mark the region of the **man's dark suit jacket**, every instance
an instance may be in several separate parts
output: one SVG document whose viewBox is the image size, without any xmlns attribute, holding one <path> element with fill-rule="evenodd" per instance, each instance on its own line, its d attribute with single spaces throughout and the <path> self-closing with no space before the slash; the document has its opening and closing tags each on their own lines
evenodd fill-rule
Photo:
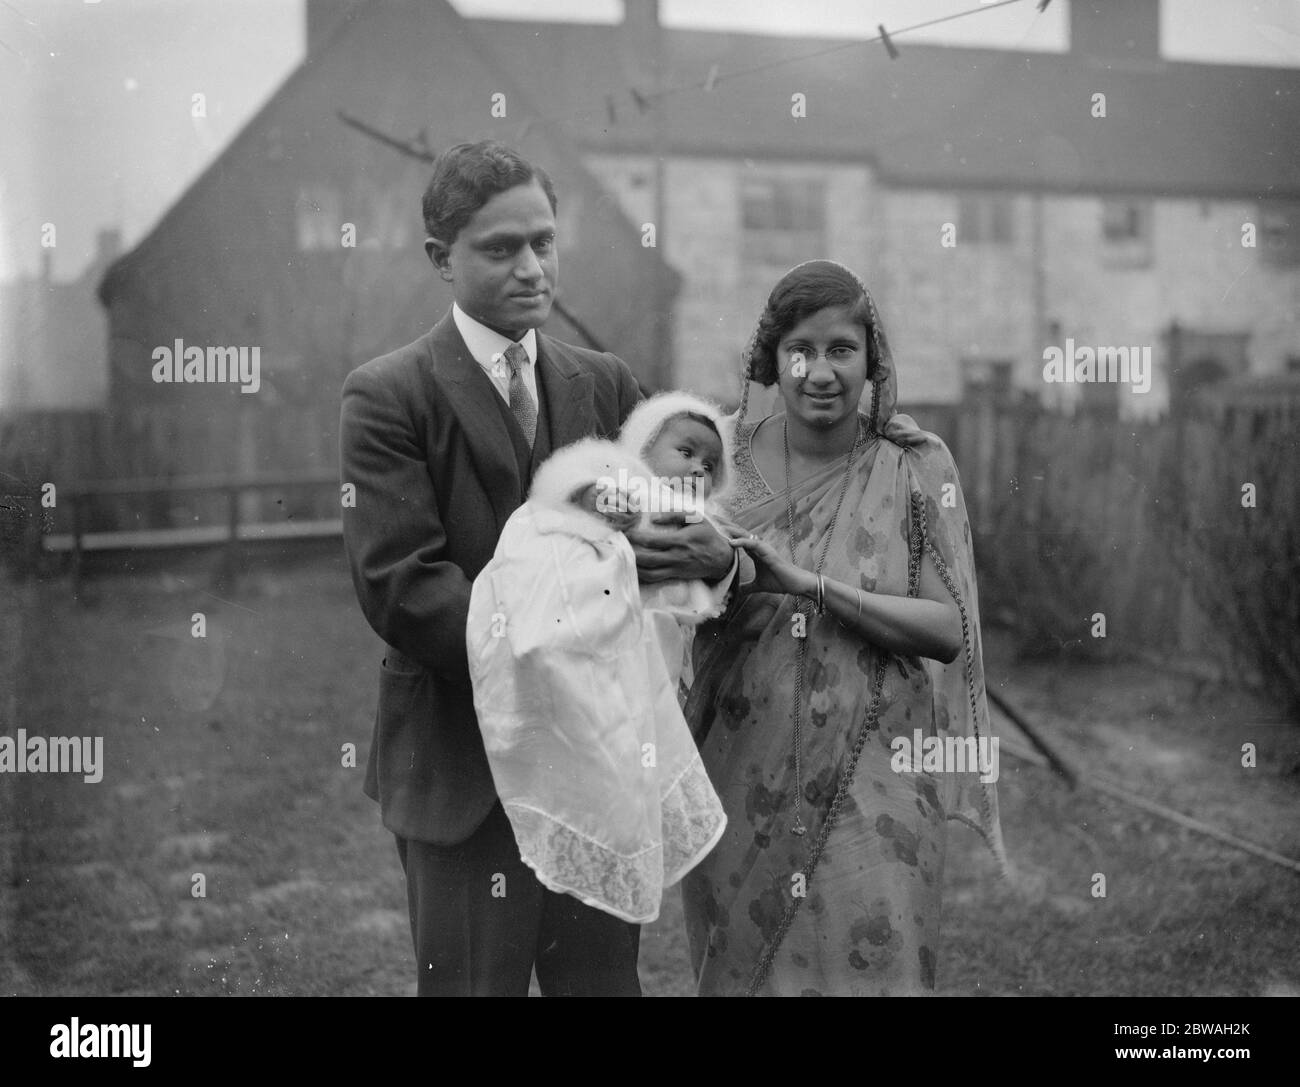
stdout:
<svg viewBox="0 0 1300 1087">
<path fill-rule="evenodd" d="M 379 702 L 363 790 L 380 804 L 384 826 L 399 836 L 446 846 L 466 840 L 482 822 L 497 800 L 474 709 L 465 644 L 471 582 L 491 558 L 506 520 L 525 499 L 533 468 L 552 450 L 587 436 L 613 437 L 641 395 L 624 361 L 537 334 L 538 432 L 531 456 L 500 394 L 469 351 L 449 312 L 429 333 L 405 347 L 371 361 L 349 373 L 343 388 L 341 420 L 341 480 L 355 485 L 355 506 L 343 508 L 344 538 L 355 588 L 367 620 L 388 646 L 381 668 Z"/>
</svg>

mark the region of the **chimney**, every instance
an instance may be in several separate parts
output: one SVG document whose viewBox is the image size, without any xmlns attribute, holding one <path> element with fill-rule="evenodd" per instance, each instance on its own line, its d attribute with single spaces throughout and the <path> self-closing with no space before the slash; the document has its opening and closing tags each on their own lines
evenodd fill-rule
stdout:
<svg viewBox="0 0 1300 1087">
<path fill-rule="evenodd" d="M 1110 59 L 1121 58 L 1159 60 L 1160 0 L 1070 0 L 1070 48 L 1072 53 Z"/>
<path fill-rule="evenodd" d="M 621 32 L 621 40 L 625 70 L 635 84 L 640 84 L 640 90 L 656 90 L 661 79 L 662 47 L 659 0 L 624 0 L 624 16 Z"/>
<path fill-rule="evenodd" d="M 356 13 L 354 9 L 359 6 L 360 0 L 306 0 L 306 47 L 309 54 L 315 51 L 334 31 L 339 23 L 346 18 L 354 18 Z"/>
<path fill-rule="evenodd" d="M 659 0 L 624 0 L 624 15 L 623 24 L 628 33 L 640 35 L 648 34 L 657 35 L 660 23 L 659 12 Z"/>
</svg>

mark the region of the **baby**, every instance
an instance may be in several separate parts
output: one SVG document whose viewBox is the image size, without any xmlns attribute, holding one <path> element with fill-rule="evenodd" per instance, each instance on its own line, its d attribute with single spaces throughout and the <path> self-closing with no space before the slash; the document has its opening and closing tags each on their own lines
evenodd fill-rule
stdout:
<svg viewBox="0 0 1300 1087">
<path fill-rule="evenodd" d="M 684 513 L 692 522 L 700 520 L 699 509 L 715 490 L 715 480 L 725 477 L 723 426 L 713 406 L 686 393 L 664 393 L 641 403 L 626 421 L 619 444 L 628 453 L 641 458 L 661 488 L 655 502 L 671 501 L 671 508 L 645 511 L 651 513 Z M 589 512 L 604 516 L 621 529 L 631 528 L 641 521 L 641 511 L 626 504 L 627 492 L 638 490 L 649 500 L 650 488 L 619 480 L 594 481 L 576 490 L 570 499 Z"/>
<path fill-rule="evenodd" d="M 639 586 L 635 555 L 623 532 L 634 526 L 706 518 L 729 479 L 730 433 L 715 405 L 685 393 L 664 393 L 643 403 L 628 417 L 618 443 L 588 438 L 554 453 L 537 472 L 528 501 L 509 518 L 493 558 L 473 583 L 466 636 L 476 709 L 496 787 L 524 858 L 543 884 L 633 923 L 656 919 L 663 893 L 704 857 L 724 832 L 726 820 L 680 710 L 677 693 L 694 625 L 722 611 L 730 577 L 717 588 L 686 580 Z"/>
<path fill-rule="evenodd" d="M 684 392 L 665 392 L 640 403 L 625 422 L 618 444 L 626 453 L 639 458 L 649 470 L 649 475 L 595 482 L 577 490 L 572 500 L 622 531 L 635 526 L 651 529 L 681 519 L 690 523 L 717 518 L 730 481 L 732 458 L 731 429 L 716 404 Z M 714 589 L 699 580 L 649 583 L 639 589 L 644 613 L 654 628 L 674 690 L 684 691 L 691 683 L 691 645 L 696 625 L 723 613 L 732 579 L 725 579 Z"/>
</svg>

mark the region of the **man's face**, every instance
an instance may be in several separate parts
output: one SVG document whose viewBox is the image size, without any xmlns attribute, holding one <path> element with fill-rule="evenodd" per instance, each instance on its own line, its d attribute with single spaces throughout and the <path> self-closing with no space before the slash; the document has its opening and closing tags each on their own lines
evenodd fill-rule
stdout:
<svg viewBox="0 0 1300 1087">
<path fill-rule="evenodd" d="M 556 223 L 550 204 L 539 182 L 535 179 L 497 194 L 477 210 L 449 247 L 438 239 L 426 240 L 426 251 L 444 279 L 452 283 L 455 300 L 468 315 L 515 341 L 529 329 L 542 325 L 549 315 L 558 277 L 558 258 L 555 241 Z"/>
</svg>

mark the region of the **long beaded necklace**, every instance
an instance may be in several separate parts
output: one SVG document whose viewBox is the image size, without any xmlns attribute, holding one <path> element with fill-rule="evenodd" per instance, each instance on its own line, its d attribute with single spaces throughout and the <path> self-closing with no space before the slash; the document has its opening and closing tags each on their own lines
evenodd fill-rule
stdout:
<svg viewBox="0 0 1300 1087">
<path fill-rule="evenodd" d="M 802 738 L 801 715 L 802 691 L 806 662 L 807 622 L 811 617 L 811 611 L 805 613 L 805 602 L 801 600 L 798 605 L 798 611 L 805 616 L 804 636 L 798 639 L 797 670 L 793 708 L 793 744 L 795 768 L 794 824 L 791 833 L 800 838 L 807 833 L 801 817 L 802 799 Z M 814 573 L 820 579 L 836 523 L 845 498 L 862 432 L 862 418 L 858 415 L 853 444 L 849 453 L 837 503 L 827 528 Z M 790 453 L 788 441 L 788 416 L 783 422 L 784 463 L 787 500 L 787 518 L 788 538 L 791 560 L 795 562 L 794 505 L 790 477 Z"/>
</svg>

